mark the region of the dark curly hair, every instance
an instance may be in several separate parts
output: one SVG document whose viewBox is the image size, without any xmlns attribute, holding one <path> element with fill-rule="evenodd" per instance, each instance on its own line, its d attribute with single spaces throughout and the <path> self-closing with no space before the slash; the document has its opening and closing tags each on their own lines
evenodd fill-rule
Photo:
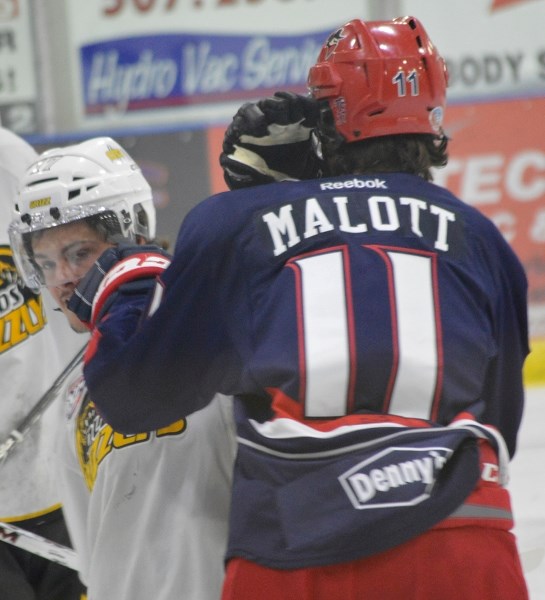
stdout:
<svg viewBox="0 0 545 600">
<path fill-rule="evenodd" d="M 449 139 L 442 130 L 437 134 L 408 133 L 365 138 L 360 141 L 348 143 L 337 130 L 331 109 L 327 100 L 320 100 L 318 123 L 315 131 L 320 150 L 322 171 L 324 175 L 329 176 L 383 172 L 400 172 L 418 175 L 429 181 L 434 180 L 430 168 L 446 166 L 448 160 L 447 148 Z"/>
<path fill-rule="evenodd" d="M 374 172 L 402 172 L 418 175 L 429 181 L 433 179 L 431 168 L 445 166 L 448 160 L 447 148 L 448 138 L 444 135 L 420 134 L 401 134 L 366 139 L 361 141 L 341 144 L 322 140 L 322 151 L 328 175 L 359 174 Z"/>
</svg>

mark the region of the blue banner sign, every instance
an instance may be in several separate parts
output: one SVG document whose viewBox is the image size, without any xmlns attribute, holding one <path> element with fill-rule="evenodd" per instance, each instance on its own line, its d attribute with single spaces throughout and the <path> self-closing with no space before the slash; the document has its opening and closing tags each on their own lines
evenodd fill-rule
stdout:
<svg viewBox="0 0 545 600">
<path fill-rule="evenodd" d="M 232 36 L 176 34 L 132 37 L 82 46 L 80 52 L 82 64 L 85 107 L 86 114 L 99 114 L 110 109 L 129 111 L 149 110 L 260 97 L 277 90 L 305 91 L 308 71 L 314 63 L 329 31 L 293 36 L 247 35 Z"/>
</svg>

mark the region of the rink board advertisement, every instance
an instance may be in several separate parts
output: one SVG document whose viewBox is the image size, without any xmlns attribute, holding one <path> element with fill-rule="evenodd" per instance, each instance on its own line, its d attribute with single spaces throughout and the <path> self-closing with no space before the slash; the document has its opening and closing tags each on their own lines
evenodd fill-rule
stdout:
<svg viewBox="0 0 545 600">
<path fill-rule="evenodd" d="M 169 122 L 207 125 L 230 119 L 234 106 L 246 100 L 267 95 L 278 89 L 305 92 L 308 71 L 330 31 L 356 15 L 365 18 L 362 0 L 343 0 L 342 4 L 324 0 L 117 0 L 100 2 L 78 3 L 64 0 L 64 10 L 69 26 L 66 32 L 71 76 L 68 91 L 72 94 L 73 128 L 94 129 L 121 123 L 126 127 Z"/>
<path fill-rule="evenodd" d="M 540 96 L 545 95 L 545 38 L 542 31 L 545 20 L 545 0 L 469 0 L 454 2 L 423 0 L 405 0 L 400 3 L 404 14 L 420 15 L 430 36 L 445 59 L 449 70 L 449 102 L 460 101 L 486 100 L 517 97 Z"/>
<path fill-rule="evenodd" d="M 27 134 L 35 132 L 37 127 L 36 108 L 36 87 L 33 48 L 29 14 L 29 5 L 27 0 L 5 0 L 0 2 L 0 123 L 5 127 L 19 134 Z"/>
<path fill-rule="evenodd" d="M 110 125 L 137 126 L 171 123 L 207 126 L 219 123 L 230 116 L 236 103 L 265 95 L 276 89 L 304 90 L 307 72 L 329 32 L 356 16 L 365 19 L 374 8 L 372 19 L 376 17 L 378 3 L 373 0 L 344 0 L 338 3 L 327 0 L 107 0 L 81 3 L 68 0 L 49 0 L 54 3 L 63 2 L 66 41 L 63 59 L 69 61 L 68 76 L 63 92 L 71 95 L 72 128 L 95 129 Z M 466 101 L 538 96 L 545 92 L 545 39 L 541 33 L 545 17 L 545 0 L 474 0 L 456 3 L 408 0 L 398 2 L 399 14 L 419 16 L 446 60 L 450 74 L 450 101 Z M 61 126 L 68 120 L 65 113 Z"/>
<path fill-rule="evenodd" d="M 257 95 L 267 95 L 278 89 L 283 89 L 304 92 L 307 75 L 329 31 L 322 31 L 316 34 L 289 36 L 244 36 L 169 34 L 120 39 L 82 46 L 80 52 L 82 69 L 85 115 L 104 113 L 112 109 L 127 113 L 202 104 L 244 100 Z"/>
<path fill-rule="evenodd" d="M 448 165 L 436 172 L 435 182 L 451 190 L 465 201 L 482 211 L 498 226 L 521 260 L 527 273 L 529 286 L 529 314 L 532 351 L 526 365 L 527 380 L 545 383 L 545 143 L 545 98 L 505 101 L 449 107 L 447 111 L 446 128 L 451 139 Z"/>
<path fill-rule="evenodd" d="M 545 138 L 545 98 L 529 100 L 506 101 L 465 106 L 452 106 L 447 109 L 446 129 L 451 139 L 449 147 L 449 162 L 446 167 L 435 171 L 435 182 L 450 189 L 465 201 L 479 209 L 492 219 L 515 250 L 524 264 L 530 283 L 529 301 L 532 306 L 545 305 L 545 146 L 543 142 Z M 545 336 L 545 321 L 540 326 L 540 333 Z"/>
</svg>

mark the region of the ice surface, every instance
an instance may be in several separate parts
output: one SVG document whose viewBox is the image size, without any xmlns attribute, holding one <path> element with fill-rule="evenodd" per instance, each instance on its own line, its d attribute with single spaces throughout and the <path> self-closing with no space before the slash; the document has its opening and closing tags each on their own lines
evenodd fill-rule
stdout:
<svg viewBox="0 0 545 600">
<path fill-rule="evenodd" d="M 511 464 L 511 477 L 509 486 L 515 515 L 515 530 L 522 559 L 531 600 L 545 600 L 545 387 L 528 387 L 526 393 L 526 406 L 518 441 L 518 450 Z"/>
</svg>

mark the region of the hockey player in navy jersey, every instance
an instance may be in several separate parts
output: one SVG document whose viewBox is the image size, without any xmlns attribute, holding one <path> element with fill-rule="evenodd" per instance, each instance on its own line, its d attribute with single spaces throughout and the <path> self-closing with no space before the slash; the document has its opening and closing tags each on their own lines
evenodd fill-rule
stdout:
<svg viewBox="0 0 545 600">
<path fill-rule="evenodd" d="M 418 19 L 407 17 L 383 22 L 350 21 L 330 35 L 309 75 L 310 99 L 284 93 L 240 109 L 227 132 L 221 162 L 232 191 L 206 199 L 186 217 L 179 232 L 172 264 L 160 277 L 149 299 L 148 317 L 137 325 L 127 312 L 124 289 L 133 279 L 149 276 L 149 260 L 136 254 L 128 258 L 105 256 L 79 287 L 70 307 L 94 329 L 85 375 L 93 397 L 105 418 L 120 432 L 159 428 L 202 407 L 215 392 L 235 394 L 239 448 L 235 467 L 224 600 L 303 598 L 315 600 L 455 600 L 524 600 L 527 593 L 515 542 L 507 479 L 508 459 L 513 456 L 523 408 L 522 365 L 527 354 L 526 279 L 521 264 L 492 222 L 431 180 L 431 168 L 445 165 L 447 140 L 441 128 L 448 80 L 444 62 Z M 94 298 L 91 312 L 79 298 Z"/>
</svg>

